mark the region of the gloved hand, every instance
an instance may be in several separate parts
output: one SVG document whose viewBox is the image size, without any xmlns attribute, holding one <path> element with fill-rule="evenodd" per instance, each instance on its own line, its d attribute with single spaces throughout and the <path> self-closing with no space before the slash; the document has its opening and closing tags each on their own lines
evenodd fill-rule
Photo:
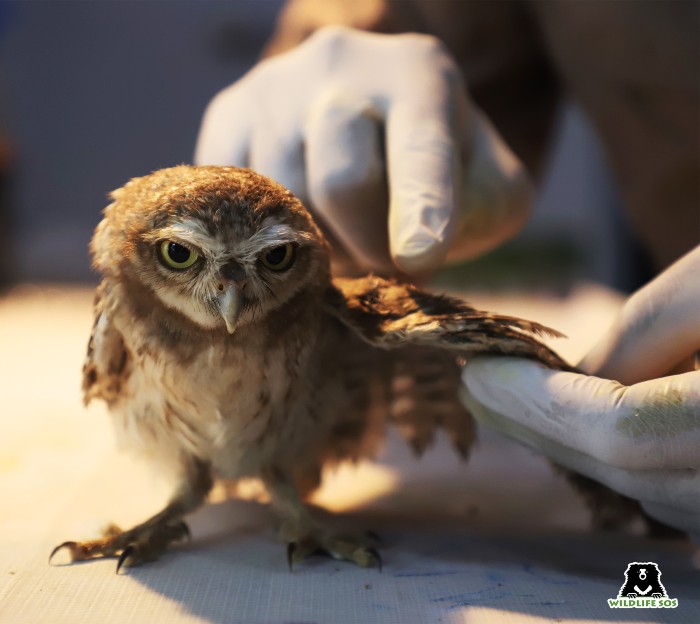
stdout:
<svg viewBox="0 0 700 624">
<path fill-rule="evenodd" d="M 528 216 L 532 192 L 523 167 L 467 96 L 459 69 L 439 41 L 426 35 L 377 35 L 333 25 L 319 30 L 296 49 L 261 62 L 244 77 L 217 95 L 210 103 L 202 123 L 195 156 L 195 163 L 248 166 L 281 182 L 308 204 L 361 266 L 386 270 L 394 263 L 406 273 L 418 273 L 439 267 L 450 250 L 454 259 L 475 256 L 516 233 Z"/>
<path fill-rule="evenodd" d="M 581 365 L 597 377 L 547 370 L 537 363 L 514 358 L 475 358 L 464 368 L 465 402 L 479 421 L 529 445 L 557 463 L 592 478 L 629 497 L 639 500 L 649 515 L 700 539 L 700 370 L 669 376 L 661 376 L 700 349 L 700 250 L 699 246 L 630 298 L 623 307 L 612 329 Z"/>
</svg>

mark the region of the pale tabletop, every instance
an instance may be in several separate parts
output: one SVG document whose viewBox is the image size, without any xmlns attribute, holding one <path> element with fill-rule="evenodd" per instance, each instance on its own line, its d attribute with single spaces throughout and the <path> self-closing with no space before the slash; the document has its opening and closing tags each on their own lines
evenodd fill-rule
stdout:
<svg viewBox="0 0 700 624">
<path fill-rule="evenodd" d="M 693 564 L 694 550 L 687 541 L 651 541 L 636 534 L 592 533 L 582 504 L 545 461 L 523 448 L 484 430 L 468 465 L 460 462 L 442 439 L 420 460 L 415 460 L 397 437 L 391 435 L 380 460 L 330 474 L 314 501 L 329 510 L 327 521 L 338 526 L 376 530 L 382 537 L 383 572 L 318 556 L 288 572 L 284 547 L 276 541 L 272 517 L 263 504 L 253 501 L 254 488 L 247 488 L 248 500 L 227 500 L 219 487 L 210 503 L 188 519 L 194 540 L 172 549 L 159 561 L 115 575 L 115 559 L 68 565 L 46 563 L 49 552 L 60 541 L 93 537 L 111 521 L 126 527 L 157 511 L 169 492 L 148 467 L 115 450 L 106 411 L 100 404 L 83 409 L 79 392 L 81 364 L 91 323 L 91 293 L 88 289 L 20 287 L 0 302 L 0 622 L 71 623 L 164 622 L 251 623 L 508 623 L 617 621 L 700 623 L 700 574 Z M 567 297 L 470 295 L 471 302 L 490 309 L 524 316 L 558 328 L 572 337 L 552 344 L 574 362 L 609 324 L 620 300 L 615 294 L 584 285 Z M 667 592 L 680 601 L 676 610 L 609 609 L 606 599 L 616 597 L 629 561 L 655 561 L 660 567 Z"/>
</svg>

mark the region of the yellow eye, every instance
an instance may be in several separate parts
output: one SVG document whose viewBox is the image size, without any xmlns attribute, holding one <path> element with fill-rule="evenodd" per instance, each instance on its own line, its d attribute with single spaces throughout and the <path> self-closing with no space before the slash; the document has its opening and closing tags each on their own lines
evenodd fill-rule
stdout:
<svg viewBox="0 0 700 624">
<path fill-rule="evenodd" d="M 278 272 L 285 271 L 291 267 L 295 259 L 295 245 L 291 243 L 286 244 L 274 247 L 261 254 L 260 259 L 263 265 L 272 270 Z"/>
<path fill-rule="evenodd" d="M 197 253 L 185 246 L 175 242 L 166 240 L 160 243 L 159 248 L 160 256 L 165 265 L 170 268 L 178 270 L 183 270 L 189 268 L 196 262 L 199 257 Z"/>
</svg>

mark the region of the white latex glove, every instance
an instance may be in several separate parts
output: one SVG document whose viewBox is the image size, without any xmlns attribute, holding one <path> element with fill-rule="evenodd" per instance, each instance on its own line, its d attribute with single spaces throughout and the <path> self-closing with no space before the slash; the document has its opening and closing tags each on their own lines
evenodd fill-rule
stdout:
<svg viewBox="0 0 700 624">
<path fill-rule="evenodd" d="M 665 372 L 700 349 L 700 246 L 627 300 L 613 328 L 581 365 L 588 371 L 611 379 L 548 370 L 537 363 L 515 358 L 475 358 L 464 368 L 465 401 L 479 421 L 529 445 L 557 463 L 592 478 L 629 497 L 639 500 L 649 515 L 676 528 L 690 532 L 697 541 L 700 537 L 700 371 L 662 377 Z"/>
<path fill-rule="evenodd" d="M 439 267 L 452 247 L 454 257 L 469 257 L 487 250 L 516 233 L 528 215 L 532 192 L 523 168 L 482 114 L 468 101 L 460 72 L 439 40 L 425 35 L 378 35 L 337 26 L 322 28 L 294 50 L 261 62 L 239 81 L 219 93 L 210 104 L 203 119 L 195 155 L 195 163 L 248 166 L 286 185 L 318 214 L 361 267 L 388 268 L 392 261 L 405 272 L 417 273 Z"/>
</svg>

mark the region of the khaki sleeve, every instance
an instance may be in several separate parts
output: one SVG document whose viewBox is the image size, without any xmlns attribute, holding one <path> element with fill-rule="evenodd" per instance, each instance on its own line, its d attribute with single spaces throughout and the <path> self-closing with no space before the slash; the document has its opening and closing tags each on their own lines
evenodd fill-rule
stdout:
<svg viewBox="0 0 700 624">
<path fill-rule="evenodd" d="M 700 22 L 700 4 L 693 2 L 609 2 L 537 2 L 532 5 L 555 64 L 569 91 L 587 113 L 597 130 L 620 191 L 633 228 L 650 253 L 655 269 L 660 271 L 700 242 L 700 41 L 698 26 Z"/>
<path fill-rule="evenodd" d="M 298 45 L 318 29 L 331 25 L 342 25 L 373 32 L 396 33 L 411 30 L 410 20 L 402 20 L 400 11 L 393 11 L 387 1 L 383 0 L 288 0 L 279 16 L 275 30 L 263 53 L 265 57 L 282 53 Z"/>
</svg>

